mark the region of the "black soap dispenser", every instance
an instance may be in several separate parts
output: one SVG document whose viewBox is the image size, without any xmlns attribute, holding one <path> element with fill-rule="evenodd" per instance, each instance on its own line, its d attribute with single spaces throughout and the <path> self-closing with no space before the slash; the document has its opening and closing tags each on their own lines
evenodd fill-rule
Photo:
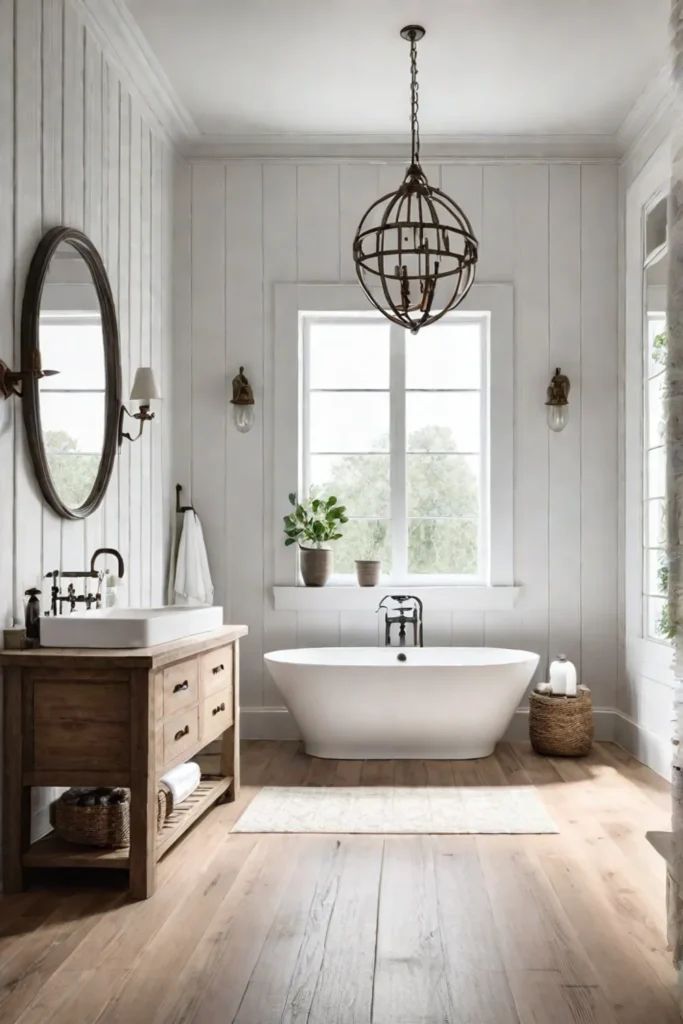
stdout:
<svg viewBox="0 0 683 1024">
<path fill-rule="evenodd" d="M 40 643 L 40 617 L 41 611 L 39 599 L 41 592 L 38 588 L 30 588 L 25 592 L 25 596 L 29 597 L 25 610 L 25 618 L 26 640 L 28 647 L 38 647 Z"/>
</svg>

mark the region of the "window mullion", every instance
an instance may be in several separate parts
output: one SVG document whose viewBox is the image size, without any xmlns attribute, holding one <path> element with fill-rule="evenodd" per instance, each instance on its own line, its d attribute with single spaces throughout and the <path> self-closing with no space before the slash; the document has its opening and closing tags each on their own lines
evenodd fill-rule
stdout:
<svg viewBox="0 0 683 1024">
<path fill-rule="evenodd" d="M 390 357 L 390 453 L 392 548 L 392 579 L 403 580 L 407 574 L 407 538 L 406 487 L 406 400 L 405 377 L 405 340 L 403 328 L 393 324 L 391 328 Z"/>
</svg>

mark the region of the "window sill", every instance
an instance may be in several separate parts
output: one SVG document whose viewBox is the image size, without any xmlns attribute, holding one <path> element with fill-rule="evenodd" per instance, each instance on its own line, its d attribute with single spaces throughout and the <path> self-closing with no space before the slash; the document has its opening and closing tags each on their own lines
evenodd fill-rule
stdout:
<svg viewBox="0 0 683 1024">
<path fill-rule="evenodd" d="M 324 587 L 288 586 L 273 586 L 274 608 L 280 611 L 374 611 L 382 597 L 398 593 L 407 593 L 418 597 L 423 601 L 426 610 L 471 611 L 505 611 L 514 607 L 521 589 L 515 586 L 453 585 L 382 585 L 362 588 L 355 585 L 330 583 Z"/>
</svg>

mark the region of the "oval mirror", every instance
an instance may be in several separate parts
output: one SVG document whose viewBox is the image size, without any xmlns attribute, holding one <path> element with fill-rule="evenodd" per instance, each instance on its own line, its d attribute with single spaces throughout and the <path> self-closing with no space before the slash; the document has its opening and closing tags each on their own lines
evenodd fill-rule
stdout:
<svg viewBox="0 0 683 1024">
<path fill-rule="evenodd" d="M 117 450 L 117 431 L 121 397 L 121 375 L 116 314 L 109 282 L 101 257 L 89 239 L 78 230 L 60 227 L 48 232 L 39 245 L 30 266 L 22 312 L 22 372 L 43 368 L 56 372 L 41 377 L 37 374 L 25 379 L 23 397 L 24 421 L 34 470 L 45 499 L 60 516 L 72 519 L 87 517 L 99 506 L 109 482 Z"/>
</svg>

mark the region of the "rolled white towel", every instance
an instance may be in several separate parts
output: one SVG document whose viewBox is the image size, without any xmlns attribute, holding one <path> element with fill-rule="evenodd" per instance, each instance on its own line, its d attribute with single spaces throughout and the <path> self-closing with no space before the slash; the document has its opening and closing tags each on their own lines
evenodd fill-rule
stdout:
<svg viewBox="0 0 683 1024">
<path fill-rule="evenodd" d="M 197 788 L 201 779 L 201 771 L 198 764 L 190 761 L 175 767 L 161 777 L 160 782 L 166 785 L 171 793 L 174 808 L 190 796 Z"/>
</svg>

